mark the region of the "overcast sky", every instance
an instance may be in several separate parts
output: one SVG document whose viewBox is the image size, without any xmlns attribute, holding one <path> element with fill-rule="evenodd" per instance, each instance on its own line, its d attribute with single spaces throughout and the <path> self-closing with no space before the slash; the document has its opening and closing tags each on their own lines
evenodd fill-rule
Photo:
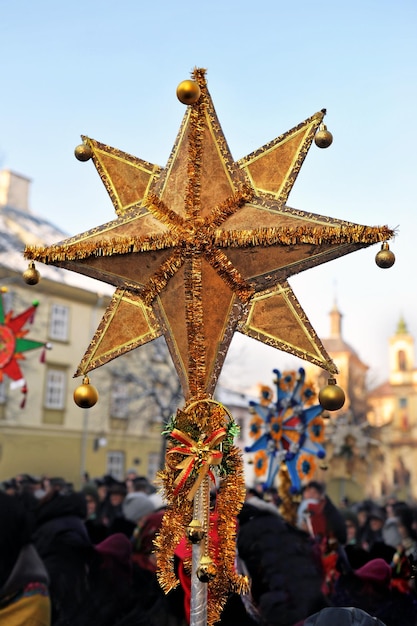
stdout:
<svg viewBox="0 0 417 626">
<path fill-rule="evenodd" d="M 416 252 L 417 244 L 416 192 L 417 4 L 414 0 L 355 0 L 348 2 L 297 0 L 291 2 L 232 0 L 143 2 L 139 0 L 73 0 L 66 4 L 50 0 L 0 0 L 0 49 L 2 64 L 0 110 L 0 169 L 9 169 L 32 179 L 30 209 L 73 235 L 114 218 L 113 207 L 92 164 L 77 162 L 72 152 L 83 134 L 162 166 L 167 162 L 185 108 L 175 97 L 176 86 L 196 67 L 206 67 L 208 86 L 233 157 L 237 160 L 323 108 L 327 109 L 326 123 L 335 140 L 327 151 L 312 146 L 289 198 L 289 206 L 371 226 L 387 224 L 399 233 L 390 246 L 398 259 L 392 270 L 379 270 L 374 261 L 378 244 L 289 279 L 295 293 L 321 339 L 329 335 L 329 312 L 336 299 L 343 316 L 343 336 L 369 367 L 370 382 L 382 382 L 388 374 L 388 342 L 402 314 L 411 333 L 417 338 Z M 246 339 L 242 342 L 234 340 L 224 374 L 232 385 L 270 382 L 273 368 L 286 368 L 291 362 L 285 354 Z"/>
</svg>

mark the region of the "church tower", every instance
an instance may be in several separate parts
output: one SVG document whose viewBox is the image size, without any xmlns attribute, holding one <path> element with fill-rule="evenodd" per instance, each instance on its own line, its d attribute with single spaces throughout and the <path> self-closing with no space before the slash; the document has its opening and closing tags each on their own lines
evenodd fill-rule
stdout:
<svg viewBox="0 0 417 626">
<path fill-rule="evenodd" d="M 389 339 L 389 363 L 390 369 L 389 380 L 392 385 L 409 385 L 413 381 L 414 363 L 414 339 L 409 333 L 404 319 L 401 317 L 398 323 L 396 333 Z"/>
<path fill-rule="evenodd" d="M 365 421 L 367 410 L 366 383 L 366 378 L 368 367 L 360 358 L 356 351 L 345 340 L 342 333 L 342 320 L 343 316 L 335 300 L 332 308 L 329 313 L 330 328 L 330 332 L 328 337 L 322 340 L 325 347 L 335 363 L 339 371 L 337 377 L 337 384 L 341 386 L 345 392 L 346 396 L 345 406 L 333 415 L 343 414 L 349 409 L 352 413 L 355 421 L 359 423 Z M 318 387 L 321 388 L 326 384 L 326 374 L 322 370 L 318 375 L 317 379 Z"/>
</svg>

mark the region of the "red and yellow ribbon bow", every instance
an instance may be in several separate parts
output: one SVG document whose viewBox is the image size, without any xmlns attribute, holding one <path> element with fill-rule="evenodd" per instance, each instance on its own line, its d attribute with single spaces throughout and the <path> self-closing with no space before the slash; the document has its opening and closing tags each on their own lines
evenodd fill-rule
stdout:
<svg viewBox="0 0 417 626">
<path fill-rule="evenodd" d="M 208 475 L 214 483 L 215 479 L 210 467 L 221 463 L 224 454 L 219 450 L 214 450 L 225 438 L 227 433 L 225 428 L 219 428 L 210 435 L 205 438 L 203 434 L 198 441 L 193 440 L 190 436 L 175 427 L 169 435 L 180 442 L 181 446 L 176 446 L 170 449 L 167 453 L 167 463 L 172 469 L 181 470 L 174 483 L 175 487 L 174 493 L 177 494 L 182 488 L 193 470 L 197 470 L 197 477 L 187 495 L 187 500 L 192 501 L 205 476 Z M 178 453 L 186 456 L 181 462 L 176 465 L 170 465 L 168 461 L 168 455 Z"/>
</svg>

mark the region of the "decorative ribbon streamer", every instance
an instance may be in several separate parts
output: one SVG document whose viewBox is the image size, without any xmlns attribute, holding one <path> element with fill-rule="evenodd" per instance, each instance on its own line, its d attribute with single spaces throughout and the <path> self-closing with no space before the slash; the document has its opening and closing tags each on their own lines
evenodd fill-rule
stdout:
<svg viewBox="0 0 417 626">
<path fill-rule="evenodd" d="M 178 429 L 174 428 L 171 433 L 171 436 L 183 445 L 173 447 L 167 453 L 167 462 L 170 454 L 178 453 L 184 455 L 186 458 L 176 465 L 167 464 L 173 469 L 182 470 L 174 482 L 175 487 L 174 494 L 177 495 L 195 468 L 198 473 L 196 479 L 187 495 L 187 500 L 192 501 L 197 491 L 205 476 L 208 475 L 214 483 L 215 481 L 214 476 L 209 466 L 220 465 L 224 454 L 219 450 L 214 450 L 225 438 L 227 433 L 225 428 L 219 428 L 210 435 L 197 441 L 193 440 L 190 436 Z"/>
</svg>

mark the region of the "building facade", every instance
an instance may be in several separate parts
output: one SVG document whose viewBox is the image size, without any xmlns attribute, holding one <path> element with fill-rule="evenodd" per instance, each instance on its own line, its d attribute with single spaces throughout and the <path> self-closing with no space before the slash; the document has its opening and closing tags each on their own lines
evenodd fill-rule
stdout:
<svg viewBox="0 0 417 626">
<path fill-rule="evenodd" d="M 369 395 L 370 409 L 368 413 L 368 421 L 380 430 L 385 453 L 384 469 L 380 477 L 381 492 L 385 495 L 395 494 L 399 498 L 409 500 L 417 500 L 417 371 L 415 365 L 414 339 L 408 331 L 405 321 L 400 318 L 396 331 L 389 341 L 389 379 L 371 391 Z"/>
<path fill-rule="evenodd" d="M 91 409 L 81 409 L 73 401 L 73 392 L 83 380 L 73 375 L 99 323 L 114 290 L 111 286 L 65 270 L 44 265 L 37 268 L 41 275 L 40 283 L 30 286 L 23 281 L 22 274 L 29 264 L 23 258 L 24 245 L 49 245 L 69 236 L 48 222 L 30 212 L 28 204 L 29 180 L 12 172 L 0 172 L 0 285 L 5 315 L 14 316 L 31 306 L 33 301 L 39 302 L 33 322 L 25 326 L 28 338 L 50 344 L 52 349 L 27 351 L 19 361 L 27 391 L 25 404 L 14 381 L 5 376 L 0 384 L 0 482 L 20 473 L 64 477 L 78 487 L 87 472 L 91 478 L 108 474 L 120 479 L 130 467 L 153 480 L 163 457 L 162 424 L 181 402 L 180 387 L 165 344 L 157 340 L 103 366 L 89 375 L 90 381 L 99 391 L 99 401 Z"/>
</svg>

